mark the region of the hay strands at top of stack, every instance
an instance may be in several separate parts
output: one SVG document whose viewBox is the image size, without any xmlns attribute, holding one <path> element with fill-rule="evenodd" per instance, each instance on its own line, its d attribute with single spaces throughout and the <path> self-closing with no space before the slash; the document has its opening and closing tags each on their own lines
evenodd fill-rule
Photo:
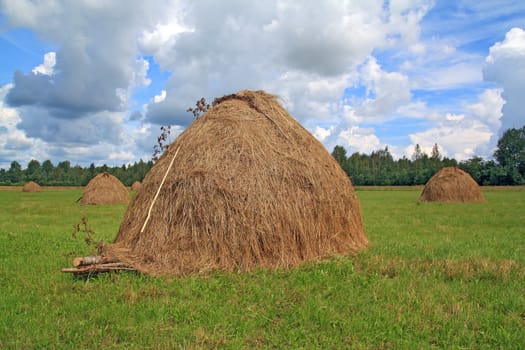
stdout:
<svg viewBox="0 0 525 350">
<path fill-rule="evenodd" d="M 61 269 L 61 272 L 68 273 L 72 273 L 76 275 L 91 274 L 102 272 L 121 271 L 135 271 L 137 270 L 126 264 L 121 262 L 114 258 L 107 256 L 88 256 L 86 257 L 77 257 L 73 259 L 74 268 L 65 268 Z"/>
</svg>

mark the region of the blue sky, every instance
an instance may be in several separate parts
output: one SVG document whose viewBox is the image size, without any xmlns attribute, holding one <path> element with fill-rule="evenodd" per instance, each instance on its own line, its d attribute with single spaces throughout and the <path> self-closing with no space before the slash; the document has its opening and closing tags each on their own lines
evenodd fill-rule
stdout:
<svg viewBox="0 0 525 350">
<path fill-rule="evenodd" d="M 331 151 L 335 145 L 343 145 L 349 152 L 369 152 L 388 146 L 394 157 L 411 156 L 416 142 L 428 153 L 436 142 L 444 155 L 461 160 L 476 156 L 491 157 L 498 138 L 506 128 L 525 125 L 525 5 L 523 1 L 491 0 L 433 1 L 429 0 L 325 1 L 197 1 L 171 0 L 59 1 L 0 0 L 0 167 L 7 168 L 14 159 L 25 166 L 30 159 L 59 161 L 69 160 L 74 164 L 119 165 L 150 158 L 161 125 L 172 125 L 176 135 L 192 121 L 192 115 L 184 111 L 202 97 L 213 98 L 245 89 L 262 89 L 280 96 L 284 107 Z"/>
</svg>

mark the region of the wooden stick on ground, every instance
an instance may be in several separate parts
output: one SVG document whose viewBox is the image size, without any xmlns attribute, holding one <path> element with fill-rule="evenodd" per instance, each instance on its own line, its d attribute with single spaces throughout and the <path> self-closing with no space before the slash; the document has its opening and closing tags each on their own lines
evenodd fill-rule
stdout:
<svg viewBox="0 0 525 350">
<path fill-rule="evenodd" d="M 65 268 L 61 269 L 61 272 L 72 273 L 76 275 L 96 273 L 100 272 L 119 271 L 137 271 L 134 268 L 124 263 L 123 263 L 112 257 L 104 256 L 89 256 L 85 257 L 76 257 L 73 261 L 74 268 Z"/>
<path fill-rule="evenodd" d="M 77 275 L 94 273 L 116 271 L 136 271 L 135 269 L 129 266 L 122 263 L 109 263 L 105 264 L 96 264 L 80 266 L 75 268 L 65 268 L 61 269 L 61 272 L 68 273 L 72 273 Z"/>
<path fill-rule="evenodd" d="M 73 259 L 73 266 L 77 267 L 82 266 L 96 264 L 100 264 L 118 262 L 118 260 L 114 258 L 106 256 L 88 256 L 84 257 L 77 257 Z"/>
</svg>

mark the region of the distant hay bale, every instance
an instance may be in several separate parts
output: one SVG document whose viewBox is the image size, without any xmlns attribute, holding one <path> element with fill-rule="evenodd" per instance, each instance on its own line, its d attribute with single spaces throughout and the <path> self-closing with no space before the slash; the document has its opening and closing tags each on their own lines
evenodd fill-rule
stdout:
<svg viewBox="0 0 525 350">
<path fill-rule="evenodd" d="M 25 192 L 41 192 L 42 190 L 41 186 L 35 182 L 33 181 L 29 181 L 23 186 L 22 191 Z"/>
<path fill-rule="evenodd" d="M 136 181 L 132 184 L 131 189 L 134 191 L 139 191 L 142 187 L 142 183 L 138 181 Z"/>
<path fill-rule="evenodd" d="M 486 202 L 478 185 L 469 174 L 458 168 L 454 167 L 445 167 L 438 172 L 428 181 L 423 190 L 420 197 L 419 201 L 456 202 Z"/>
<path fill-rule="evenodd" d="M 108 173 L 100 173 L 92 179 L 85 188 L 80 203 L 84 205 L 88 204 L 93 205 L 120 204 L 128 204 L 130 200 L 130 195 L 126 187 L 114 176 Z"/>
<path fill-rule="evenodd" d="M 364 231 L 359 204 L 350 180 L 335 160 L 318 141 L 278 104 L 275 96 L 259 91 L 244 91 L 221 98 L 219 103 L 193 122 L 170 146 L 145 177 L 142 190 L 138 192 L 127 209 L 114 243 L 105 247 L 105 254 L 115 257 L 142 272 L 154 275 L 184 275 L 217 269 L 227 271 L 245 271 L 258 267 L 289 267 L 335 255 L 351 255 L 363 249 L 369 244 Z M 165 176 L 165 180 L 155 201 L 156 194 Z"/>
</svg>

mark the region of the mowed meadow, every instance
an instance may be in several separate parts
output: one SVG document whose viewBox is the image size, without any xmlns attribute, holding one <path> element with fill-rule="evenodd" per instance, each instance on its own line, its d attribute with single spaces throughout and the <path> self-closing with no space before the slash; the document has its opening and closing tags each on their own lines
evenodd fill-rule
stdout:
<svg viewBox="0 0 525 350">
<path fill-rule="evenodd" d="M 94 348 L 117 349 L 202 349 L 214 348 L 237 349 L 269 348 L 314 349 L 442 349 L 519 349 L 525 346 L 525 187 L 482 188 L 487 203 L 463 204 L 417 203 L 421 188 L 400 187 L 396 188 L 356 188 L 370 245 L 368 250 L 353 257 L 338 257 L 288 270 L 257 270 L 246 273 L 214 273 L 176 278 L 156 278 L 125 272 L 78 278 L 60 272 L 61 267 L 70 267 L 72 257 L 93 254 L 93 247 L 85 244 L 82 233 L 72 238 L 73 227 L 85 217 L 95 240 L 111 241 L 115 236 L 126 207 L 121 205 L 101 206 L 80 206 L 76 201 L 82 194 L 81 189 L 45 189 L 40 193 L 23 193 L 18 187 L 0 190 L 0 349 L 85 349 Z"/>
</svg>

